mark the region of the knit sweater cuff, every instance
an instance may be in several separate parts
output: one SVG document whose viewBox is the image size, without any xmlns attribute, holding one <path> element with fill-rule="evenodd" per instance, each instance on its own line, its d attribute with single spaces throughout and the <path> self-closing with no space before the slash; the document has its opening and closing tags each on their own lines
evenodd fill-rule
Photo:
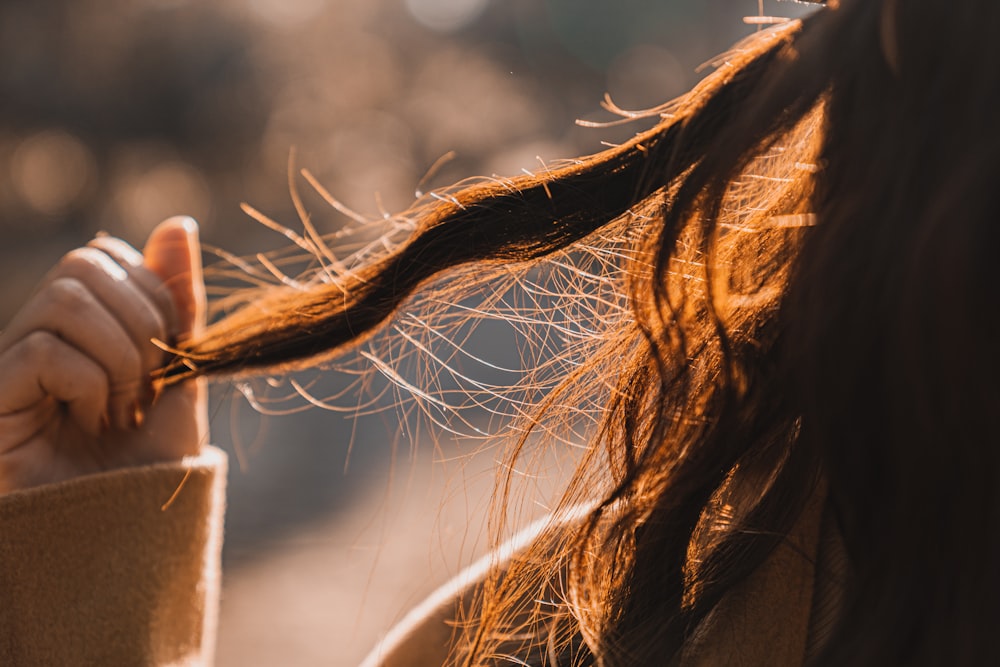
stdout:
<svg viewBox="0 0 1000 667">
<path fill-rule="evenodd" d="M 216 448 L 206 447 L 201 455 L 180 462 L 117 470 L 11 493 L 0 499 L 0 664 L 33 665 L 192 665 L 211 664 L 217 615 L 226 463 L 226 456 Z"/>
</svg>

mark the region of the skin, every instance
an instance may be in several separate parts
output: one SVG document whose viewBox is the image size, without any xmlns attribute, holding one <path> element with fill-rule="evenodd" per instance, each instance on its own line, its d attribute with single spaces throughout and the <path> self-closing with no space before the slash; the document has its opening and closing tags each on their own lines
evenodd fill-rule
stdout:
<svg viewBox="0 0 1000 667">
<path fill-rule="evenodd" d="M 205 299 L 197 224 L 189 218 L 170 218 L 152 232 L 141 253 L 119 239 L 103 235 L 65 256 L 46 276 L 26 304 L 0 334 L 0 494 L 124 467 L 176 461 L 197 453 L 208 438 L 205 383 L 197 381 L 159 391 L 150 376 L 163 363 L 165 354 L 152 340 L 174 343 L 204 326 Z"/>
</svg>

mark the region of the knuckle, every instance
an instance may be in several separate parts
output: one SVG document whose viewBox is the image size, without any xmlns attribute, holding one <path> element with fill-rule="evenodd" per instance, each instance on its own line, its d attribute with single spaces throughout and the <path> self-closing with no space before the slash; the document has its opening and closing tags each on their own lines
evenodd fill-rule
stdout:
<svg viewBox="0 0 1000 667">
<path fill-rule="evenodd" d="M 58 337 L 47 331 L 37 330 L 28 334 L 20 343 L 21 352 L 27 360 L 33 363 L 46 362 L 51 362 L 58 352 L 61 342 Z"/>
<path fill-rule="evenodd" d="M 90 247 L 81 247 L 73 250 L 63 256 L 58 265 L 60 272 L 71 275 L 75 275 L 81 272 L 87 273 L 95 270 L 100 260 L 101 251 Z"/>
<path fill-rule="evenodd" d="M 91 281 L 109 278 L 120 280 L 126 279 L 127 273 L 119 264 L 106 253 L 97 248 L 88 246 L 79 248 L 69 252 L 61 259 L 57 270 L 58 274 L 78 278 L 85 281 Z"/>
<path fill-rule="evenodd" d="M 62 277 L 54 280 L 47 286 L 46 295 L 51 304 L 57 308 L 64 309 L 76 309 L 83 308 L 93 300 L 86 286 L 79 279 L 68 277 Z"/>
<path fill-rule="evenodd" d="M 93 240 L 90 245 L 103 251 L 117 260 L 128 264 L 134 267 L 138 267 L 142 266 L 143 258 L 141 254 L 126 242 L 116 237 L 107 236 Z"/>
</svg>

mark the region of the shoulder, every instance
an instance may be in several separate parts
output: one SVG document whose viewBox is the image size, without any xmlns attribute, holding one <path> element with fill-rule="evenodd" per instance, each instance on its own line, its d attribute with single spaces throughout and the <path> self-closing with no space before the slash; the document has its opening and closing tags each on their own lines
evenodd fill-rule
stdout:
<svg viewBox="0 0 1000 667">
<path fill-rule="evenodd" d="M 588 505 L 580 505 L 558 514 L 550 514 L 528 525 L 503 544 L 478 560 L 440 587 L 394 626 L 362 662 L 361 667 L 422 667 L 445 664 L 454 647 L 459 621 L 475 617 L 476 602 L 483 585 L 492 573 L 506 571 L 512 562 L 545 535 L 570 529 L 581 521 L 592 508 Z"/>
</svg>

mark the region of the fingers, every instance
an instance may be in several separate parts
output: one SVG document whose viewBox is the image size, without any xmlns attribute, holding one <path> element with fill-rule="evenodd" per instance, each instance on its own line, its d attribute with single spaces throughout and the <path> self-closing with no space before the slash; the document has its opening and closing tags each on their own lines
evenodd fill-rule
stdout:
<svg viewBox="0 0 1000 667">
<path fill-rule="evenodd" d="M 157 296 L 158 279 L 140 266 L 136 267 L 116 261 L 105 251 L 91 246 L 73 251 L 65 256 L 49 279 L 57 280 L 68 278 L 75 279 L 88 288 L 125 330 L 140 353 L 144 368 L 150 368 L 160 365 L 163 357 L 162 350 L 152 343 L 152 339 L 168 341 L 175 335 L 173 309 L 169 297 L 161 287 Z M 128 246 L 119 240 L 120 245 Z"/>
<path fill-rule="evenodd" d="M 121 240 L 102 236 L 65 256 L 7 328 L 0 335 L 0 416 L 25 408 L 49 392 L 56 401 L 74 402 L 70 412 L 80 411 L 81 424 L 92 428 L 102 417 L 110 426 L 125 429 L 136 426 L 144 416 L 143 408 L 152 398 L 151 372 L 162 365 L 165 353 L 150 341 L 157 339 L 171 343 L 201 327 L 205 298 L 196 223 L 180 217 L 161 224 L 150 237 L 145 256 Z M 37 353 L 37 349 L 58 348 L 60 367 Z M 9 378 L 16 378 L 30 385 L 27 390 L 16 391 Z M 97 383 L 101 390 L 89 393 L 78 390 L 88 382 Z M 55 370 L 63 368 L 61 381 Z"/>
<path fill-rule="evenodd" d="M 141 253 L 123 240 L 103 234 L 90 241 L 87 246 L 101 251 L 107 255 L 126 271 L 130 279 L 152 302 L 163 316 L 166 326 L 166 342 L 171 342 L 178 334 L 177 316 L 170 291 L 159 277 L 144 266 L 144 259 Z"/>
<path fill-rule="evenodd" d="M 177 332 L 180 339 L 199 331 L 203 327 L 206 300 L 197 223 L 189 217 L 174 217 L 160 224 L 151 234 L 144 248 L 144 266 L 161 279 L 169 291 L 177 317 Z"/>
<path fill-rule="evenodd" d="M 149 392 L 146 378 L 157 362 L 147 353 L 150 349 L 160 355 L 158 350 L 148 340 L 162 330 L 154 317 L 141 318 L 133 313 L 129 314 L 134 328 L 145 326 L 147 330 L 132 337 L 120 318 L 94 294 L 108 288 L 94 285 L 101 282 L 92 277 L 89 283 L 57 273 L 56 277 L 43 286 L 4 333 L 4 351 L 9 352 L 40 332 L 65 342 L 99 366 L 106 376 L 109 390 L 107 409 L 113 424 L 125 429 L 133 424 L 137 407 Z M 126 290 L 118 290 L 118 296 L 125 300 L 135 296 Z M 35 345 L 47 345 L 48 337 L 42 337 L 43 344 L 35 341 Z M 30 359 L 40 363 L 41 358 L 33 354 Z M 144 345 L 138 344 L 136 338 L 146 341 Z"/>
<path fill-rule="evenodd" d="M 0 415 L 12 415 L 36 406 L 41 402 L 50 398 L 65 404 L 76 422 L 85 432 L 96 436 L 108 427 L 109 419 L 106 412 L 109 398 L 108 378 L 103 368 L 91 358 L 48 331 L 34 331 L 0 354 Z M 44 424 L 26 424 L 28 429 L 40 429 Z M 13 434 L 26 437 L 31 434 Z"/>
</svg>

